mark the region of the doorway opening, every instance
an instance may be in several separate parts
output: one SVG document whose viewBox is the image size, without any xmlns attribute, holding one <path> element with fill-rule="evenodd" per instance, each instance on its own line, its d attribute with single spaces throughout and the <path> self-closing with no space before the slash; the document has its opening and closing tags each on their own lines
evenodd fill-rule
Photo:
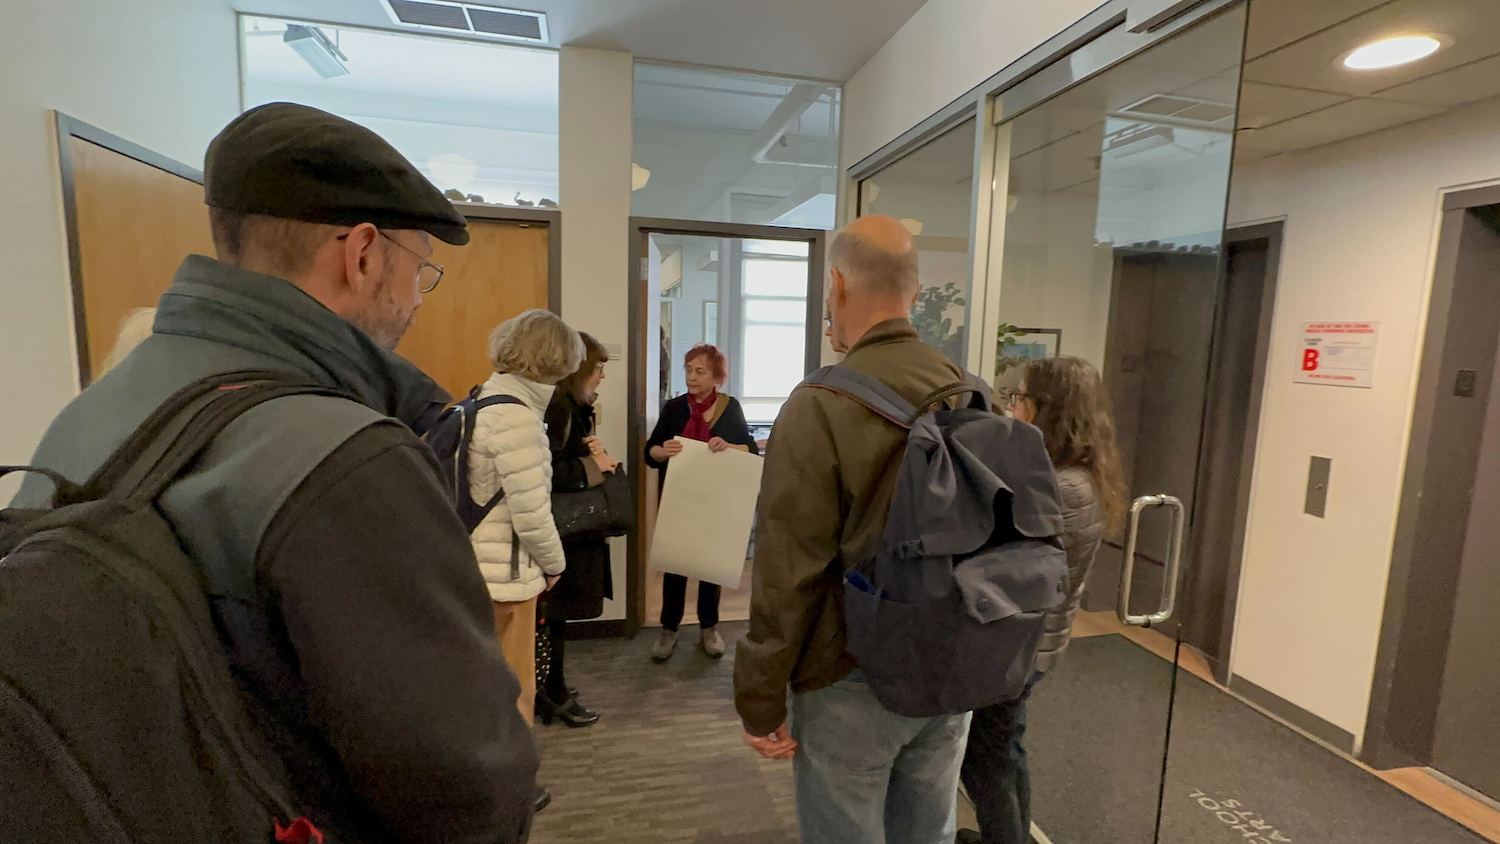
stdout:
<svg viewBox="0 0 1500 844">
<path fill-rule="evenodd" d="M 663 573 L 650 569 L 650 548 L 660 490 L 657 472 L 644 464 L 644 447 L 665 402 L 687 391 L 682 365 L 688 352 L 702 343 L 717 346 L 728 359 L 728 377 L 722 391 L 739 400 L 752 435 L 764 453 L 777 412 L 798 383 L 821 363 L 822 335 L 824 230 L 636 218 L 632 219 L 629 334 L 631 347 L 629 442 L 635 476 L 640 528 L 630 542 L 627 573 L 627 629 L 631 633 L 660 622 Z M 753 534 L 740 589 L 722 589 L 718 618 L 726 623 L 749 618 L 749 559 L 753 554 Z M 682 624 L 697 625 L 698 582 L 689 581 Z"/>
</svg>

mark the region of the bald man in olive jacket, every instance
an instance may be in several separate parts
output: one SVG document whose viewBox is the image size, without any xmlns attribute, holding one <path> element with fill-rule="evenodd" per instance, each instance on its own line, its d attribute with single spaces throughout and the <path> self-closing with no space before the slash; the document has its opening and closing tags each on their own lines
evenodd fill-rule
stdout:
<svg viewBox="0 0 1500 844">
<path fill-rule="evenodd" d="M 752 578 L 751 628 L 736 651 L 735 692 L 747 744 L 767 758 L 795 758 L 798 812 L 803 841 L 824 844 L 953 840 L 956 787 L 969 716 L 909 718 L 889 712 L 874 697 L 845 648 L 843 574 L 848 565 L 873 553 L 879 543 L 906 443 L 906 432 L 844 395 L 803 386 L 787 400 L 772 432 L 759 500 L 758 538 Z M 849 349 L 843 365 L 878 379 L 915 404 L 940 388 L 963 380 L 963 371 L 920 340 L 908 316 L 919 289 L 916 252 L 910 233 L 892 217 L 866 217 L 849 224 L 833 240 L 828 303 L 832 347 Z"/>
</svg>

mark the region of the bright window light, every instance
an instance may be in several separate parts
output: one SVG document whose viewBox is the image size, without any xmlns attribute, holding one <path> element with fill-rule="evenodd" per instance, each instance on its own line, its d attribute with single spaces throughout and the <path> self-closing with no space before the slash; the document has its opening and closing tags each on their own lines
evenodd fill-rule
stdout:
<svg viewBox="0 0 1500 844">
<path fill-rule="evenodd" d="M 1374 70 L 1390 68 L 1421 60 L 1435 53 L 1443 46 L 1440 40 L 1429 35 L 1408 35 L 1381 39 L 1360 47 L 1344 57 L 1343 66 L 1353 70 Z"/>
</svg>

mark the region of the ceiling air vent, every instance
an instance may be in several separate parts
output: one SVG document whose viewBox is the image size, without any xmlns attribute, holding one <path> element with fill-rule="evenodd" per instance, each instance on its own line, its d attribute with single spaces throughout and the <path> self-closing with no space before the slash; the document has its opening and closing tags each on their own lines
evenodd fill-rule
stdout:
<svg viewBox="0 0 1500 844">
<path fill-rule="evenodd" d="M 1228 104 L 1183 96 L 1156 94 L 1138 101 L 1117 112 L 1117 116 L 1141 119 L 1148 122 L 1166 123 L 1194 127 L 1230 129 L 1235 112 L 1234 106 Z"/>
<path fill-rule="evenodd" d="M 537 13 L 521 12 L 509 10 L 469 7 L 468 11 L 474 30 L 479 33 L 502 37 L 543 42 L 547 39 L 543 30 L 544 17 Z"/>
<path fill-rule="evenodd" d="M 538 43 L 545 43 L 549 40 L 545 13 L 439 0 L 380 0 L 393 21 L 403 28 L 430 30 L 451 33 L 463 33 L 481 38 Z"/>
<path fill-rule="evenodd" d="M 413 26 L 471 31 L 471 28 L 462 6 L 410 0 L 387 0 L 388 7 L 393 17 L 397 22 Z"/>
</svg>

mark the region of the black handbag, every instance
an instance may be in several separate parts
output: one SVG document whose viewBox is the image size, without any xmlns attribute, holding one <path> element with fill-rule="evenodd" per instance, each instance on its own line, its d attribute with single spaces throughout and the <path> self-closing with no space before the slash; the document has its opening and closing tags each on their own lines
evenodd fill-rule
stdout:
<svg viewBox="0 0 1500 844">
<path fill-rule="evenodd" d="M 552 511 L 559 535 L 564 540 L 572 540 L 624 536 L 635 528 L 636 518 L 632 484 L 622 468 L 606 475 L 603 484 L 583 491 L 560 493 L 554 493 L 552 497 Z"/>
</svg>

